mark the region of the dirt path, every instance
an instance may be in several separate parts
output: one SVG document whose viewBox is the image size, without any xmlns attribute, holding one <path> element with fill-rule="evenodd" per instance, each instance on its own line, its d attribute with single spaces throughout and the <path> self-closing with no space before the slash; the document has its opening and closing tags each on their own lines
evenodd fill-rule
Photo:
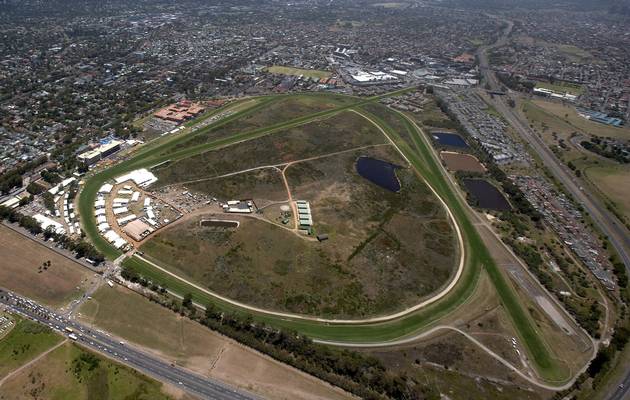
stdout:
<svg viewBox="0 0 630 400">
<path fill-rule="evenodd" d="M 415 342 L 429 337 L 440 331 L 446 330 L 456 332 L 462 335 L 482 350 L 508 368 L 508 369 L 535 386 L 549 390 L 556 391 L 568 389 L 572 386 L 576 378 L 574 378 L 560 386 L 547 384 L 529 376 L 516 367 L 468 333 L 458 328 L 448 325 L 438 325 L 420 334 L 407 338 L 380 344 L 376 343 L 354 343 L 350 344 L 342 342 L 324 341 L 314 340 L 314 342 L 342 347 L 363 348 L 381 348 L 385 346 L 398 346 Z"/>
<path fill-rule="evenodd" d="M 22 371 L 34 364 L 52 352 L 63 345 L 68 342 L 67 338 L 56 345 L 42 353 L 35 358 L 13 371 L 0 380 L 0 387 L 7 381 L 14 376 L 18 374 Z"/>
<path fill-rule="evenodd" d="M 304 162 L 313 161 L 320 159 L 327 158 L 355 151 L 364 149 L 389 145 L 389 143 L 383 143 L 379 144 L 361 146 L 353 148 L 330 153 L 292 161 L 275 164 L 263 165 L 232 172 L 205 178 L 179 182 L 163 186 L 163 188 L 169 188 L 178 186 L 203 182 L 224 178 L 250 172 L 263 169 L 275 169 L 279 171 L 283 171 L 288 167 L 295 164 Z"/>
</svg>

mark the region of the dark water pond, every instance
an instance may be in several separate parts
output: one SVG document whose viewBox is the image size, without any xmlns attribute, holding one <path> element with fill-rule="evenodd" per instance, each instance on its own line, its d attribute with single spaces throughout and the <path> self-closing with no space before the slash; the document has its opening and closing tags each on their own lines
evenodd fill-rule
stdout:
<svg viewBox="0 0 630 400">
<path fill-rule="evenodd" d="M 453 133 L 441 132 L 432 132 L 432 135 L 437 142 L 443 145 L 448 146 L 462 148 L 468 148 L 467 144 L 462 138 L 462 137 L 457 134 Z"/>
<path fill-rule="evenodd" d="M 363 156 L 358 158 L 356 165 L 356 169 L 359 174 L 373 183 L 381 187 L 394 192 L 400 191 L 401 186 L 395 172 L 400 166 L 381 160 L 369 157 Z"/>
<path fill-rule="evenodd" d="M 480 179 L 463 179 L 463 183 L 470 194 L 475 198 L 477 205 L 481 208 L 499 211 L 503 211 L 510 210 L 511 208 L 510 204 L 498 189 L 487 181 Z"/>
</svg>

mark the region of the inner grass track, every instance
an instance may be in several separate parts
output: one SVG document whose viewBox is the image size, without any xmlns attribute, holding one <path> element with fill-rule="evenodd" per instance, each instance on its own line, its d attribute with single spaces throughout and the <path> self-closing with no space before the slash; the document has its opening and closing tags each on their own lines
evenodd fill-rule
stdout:
<svg viewBox="0 0 630 400">
<path fill-rule="evenodd" d="M 181 295 L 190 293 L 196 303 L 213 305 L 226 312 L 252 315 L 255 320 L 274 326 L 296 331 L 318 340 L 341 341 L 351 343 L 383 343 L 415 335 L 462 305 L 474 292 L 483 268 L 491 279 L 503 304 L 541 377 L 550 382 L 562 382 L 568 379 L 535 328 L 532 321 L 486 249 L 455 192 L 445 180 L 426 140 L 421 137 L 422 133 L 404 117 L 392 111 L 408 131 L 414 143 L 408 143 L 383 120 L 360 107 L 385 97 L 398 94 L 405 90 L 364 99 L 355 98 L 353 103 L 300 117 L 291 120 L 182 149 L 169 154 L 164 151 L 197 135 L 209 133 L 228 123 L 260 110 L 269 104 L 288 95 L 279 95 L 256 98 L 256 105 L 237 112 L 193 133 L 159 139 L 144 146 L 128 160 L 88 177 L 80 194 L 79 209 L 85 233 L 98 249 L 108 258 L 114 260 L 122 254 L 98 234 L 93 208 L 98 190 L 103 183 L 126 172 L 141 168 L 148 168 L 166 161 L 173 161 L 259 137 L 324 118 L 346 110 L 355 109 L 366 115 L 382 128 L 422 177 L 431 185 L 447 204 L 461 227 L 464 238 L 466 265 L 458 283 L 446 296 L 431 305 L 399 318 L 385 322 L 365 324 L 334 324 L 275 316 L 247 311 L 222 301 L 156 269 L 135 257 L 127 258 L 123 264 L 153 282 L 164 286 L 174 293 Z M 203 116 L 208 118 L 233 107 L 233 103 Z"/>
</svg>

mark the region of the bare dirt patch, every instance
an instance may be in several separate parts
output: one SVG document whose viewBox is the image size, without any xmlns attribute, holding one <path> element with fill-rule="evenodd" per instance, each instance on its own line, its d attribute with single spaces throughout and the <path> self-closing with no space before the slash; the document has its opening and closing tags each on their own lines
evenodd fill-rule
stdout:
<svg viewBox="0 0 630 400">
<path fill-rule="evenodd" d="M 482 165 L 476 157 L 471 155 L 445 151 L 440 152 L 440 156 L 445 163 L 448 169 L 452 171 L 462 171 L 471 172 L 482 173 L 486 172 L 486 168 Z"/>
</svg>

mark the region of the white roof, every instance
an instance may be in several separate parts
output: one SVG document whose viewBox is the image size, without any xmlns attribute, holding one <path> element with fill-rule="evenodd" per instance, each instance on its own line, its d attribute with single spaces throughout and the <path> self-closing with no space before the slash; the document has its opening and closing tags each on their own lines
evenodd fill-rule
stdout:
<svg viewBox="0 0 630 400">
<path fill-rule="evenodd" d="M 147 207 L 151 204 L 151 199 L 150 197 L 146 197 L 144 200 L 144 206 Z"/>
<path fill-rule="evenodd" d="M 105 215 L 106 214 L 106 210 L 104 208 L 100 208 L 95 211 L 95 215 L 97 216 L 101 215 Z"/>
<path fill-rule="evenodd" d="M 114 247 L 118 248 L 119 249 L 127 245 L 127 241 L 121 238 L 117 238 L 113 243 Z"/>
<path fill-rule="evenodd" d="M 68 186 L 71 183 L 77 180 L 76 179 L 75 177 L 71 177 L 62 181 L 61 184 L 64 187 Z"/>
<path fill-rule="evenodd" d="M 137 219 L 137 217 L 135 214 L 131 214 L 131 215 L 126 216 L 117 220 L 118 225 L 122 225 Z"/>
<path fill-rule="evenodd" d="M 115 203 L 128 203 L 129 201 L 129 199 L 123 198 L 116 198 L 112 201 Z"/>
<path fill-rule="evenodd" d="M 33 217 L 40 225 L 45 231 L 49 226 L 53 228 L 56 233 L 61 234 L 65 234 L 65 230 L 61 224 L 41 214 L 35 214 Z"/>
<path fill-rule="evenodd" d="M 1 204 L 0 205 L 6 207 L 10 208 L 14 208 L 18 206 L 20 201 L 21 200 L 16 197 L 12 197 Z"/>
<path fill-rule="evenodd" d="M 106 223 L 107 221 L 106 217 L 103 215 L 99 215 L 98 217 L 97 215 L 96 221 L 97 219 L 97 223 L 101 224 L 102 223 Z"/>
<path fill-rule="evenodd" d="M 113 211 L 114 215 L 122 214 L 125 213 L 129 212 L 128 208 L 126 207 L 120 207 L 118 208 L 114 208 Z"/>
<path fill-rule="evenodd" d="M 100 199 L 95 201 L 95 208 L 101 208 L 105 207 L 105 201 L 104 199 Z"/>
<path fill-rule="evenodd" d="M 112 230 L 109 230 L 105 232 L 103 236 L 110 242 L 114 242 L 115 240 L 120 239 L 120 237 L 116 232 Z"/>
<path fill-rule="evenodd" d="M 98 225 L 98 229 L 100 232 L 104 232 L 108 230 L 109 228 L 109 224 L 105 222 Z"/>
<path fill-rule="evenodd" d="M 140 196 L 140 192 L 133 192 L 131 199 L 132 202 L 136 202 L 138 201 Z"/>
<path fill-rule="evenodd" d="M 155 219 L 155 216 L 152 210 L 147 210 L 147 218 L 150 219 Z"/>
<path fill-rule="evenodd" d="M 116 183 L 121 183 L 130 180 L 134 181 L 138 185 L 142 187 L 146 187 L 153 183 L 157 181 L 157 177 L 147 169 L 143 168 L 143 169 L 134 170 L 124 175 L 115 178 Z"/>
<path fill-rule="evenodd" d="M 113 185 L 111 184 L 103 184 L 99 190 L 99 193 L 110 193 L 113 187 Z"/>
</svg>

